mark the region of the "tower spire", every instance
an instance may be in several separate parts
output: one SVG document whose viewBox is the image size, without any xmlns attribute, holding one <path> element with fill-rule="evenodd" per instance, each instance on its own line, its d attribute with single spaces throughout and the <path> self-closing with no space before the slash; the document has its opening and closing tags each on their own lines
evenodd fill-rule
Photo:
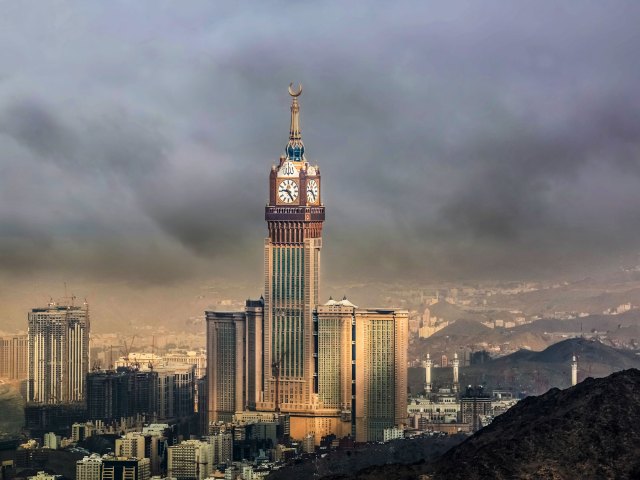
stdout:
<svg viewBox="0 0 640 480">
<path fill-rule="evenodd" d="M 304 161 L 304 146 L 302 141 L 299 117 L 299 107 L 298 98 L 302 92 L 302 87 L 299 83 L 297 92 L 293 90 L 293 81 L 289 86 L 288 91 L 290 96 L 292 97 L 290 130 L 289 141 L 286 148 L 287 159 L 291 161 Z"/>
</svg>

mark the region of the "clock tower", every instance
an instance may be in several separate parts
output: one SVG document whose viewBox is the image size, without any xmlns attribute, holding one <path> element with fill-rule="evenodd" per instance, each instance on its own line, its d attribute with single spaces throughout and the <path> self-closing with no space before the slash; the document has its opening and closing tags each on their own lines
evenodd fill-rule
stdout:
<svg viewBox="0 0 640 480">
<path fill-rule="evenodd" d="M 315 351 L 313 312 L 318 301 L 321 237 L 325 211 L 322 199 L 320 170 L 317 165 L 310 164 L 306 157 L 301 135 L 298 98 L 302 92 L 300 85 L 296 92 L 290 84 L 289 93 L 292 98 L 289 140 L 279 162 L 272 166 L 269 177 L 269 201 L 265 209 L 265 217 L 268 227 L 268 236 L 265 240 L 264 257 L 265 274 L 262 399 L 256 404 L 259 409 L 292 414 L 292 430 L 295 416 L 312 416 L 317 404 L 317 355 Z"/>
</svg>

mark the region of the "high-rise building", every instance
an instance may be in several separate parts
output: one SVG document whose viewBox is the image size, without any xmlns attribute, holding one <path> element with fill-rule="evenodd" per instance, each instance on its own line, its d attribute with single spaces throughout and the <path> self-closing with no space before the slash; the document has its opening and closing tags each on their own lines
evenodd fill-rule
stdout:
<svg viewBox="0 0 640 480">
<path fill-rule="evenodd" d="M 382 441 L 385 429 L 402 424 L 407 423 L 407 357 L 408 335 L 408 310 L 374 309 L 362 309 L 356 312 L 356 333 L 354 341 L 356 349 L 356 396 L 355 409 L 352 414 L 355 418 L 355 433 L 356 441 Z"/>
<path fill-rule="evenodd" d="M 207 312 L 207 367 L 209 424 L 232 419 L 234 413 L 247 409 L 263 412 L 273 412 L 287 416 L 290 434 L 294 439 L 313 438 L 315 443 L 328 434 L 340 436 L 362 432 L 359 438 L 382 439 L 383 429 L 406 422 L 406 354 L 408 330 L 407 311 L 387 309 L 359 309 L 348 302 L 339 305 L 347 310 L 331 312 L 318 306 L 322 233 L 326 210 L 322 202 L 320 168 L 307 160 L 301 135 L 298 98 L 302 90 L 293 91 L 290 85 L 289 92 L 292 97 L 289 138 L 284 154 L 271 169 L 269 177 L 269 197 L 265 211 L 268 233 L 264 246 L 264 298 L 247 301 L 244 312 Z M 383 349 L 374 342 L 392 342 Z M 361 344 L 356 357 L 356 338 Z M 374 388 L 382 389 L 375 395 Z"/>
<path fill-rule="evenodd" d="M 351 434 L 359 441 L 383 441 L 385 429 L 406 423 L 407 387 L 406 357 L 408 336 L 408 311 L 388 309 L 360 309 L 346 299 L 339 301 L 332 300 L 316 308 L 315 314 L 317 371 L 319 406 L 323 409 L 333 408 L 339 416 L 332 422 L 326 416 L 324 424 L 328 430 L 322 429 L 323 424 L 318 422 L 316 434 L 322 436 L 332 433 L 342 436 Z"/>
<path fill-rule="evenodd" d="M 208 422 L 231 421 L 234 413 L 245 408 L 245 388 L 244 384 L 245 374 L 244 368 L 245 362 L 245 335 L 246 317 L 245 312 L 220 312 L 206 311 L 207 331 L 207 350 L 209 354 L 207 371 L 208 387 Z"/>
<path fill-rule="evenodd" d="M 11 380 L 26 380 L 28 377 L 28 335 L 17 335 L 12 337 L 0 338 L 0 378 L 7 378 Z"/>
<path fill-rule="evenodd" d="M 289 91 L 292 98 L 289 140 L 277 165 L 272 166 L 269 178 L 269 199 L 265 212 L 268 229 L 264 250 L 264 279 L 263 384 L 263 401 L 257 404 L 257 409 L 270 409 L 290 413 L 292 434 L 302 437 L 309 428 L 309 417 L 313 417 L 317 401 L 314 385 L 313 311 L 319 299 L 320 253 L 322 245 L 322 228 L 325 217 L 325 208 L 322 202 L 320 168 L 307 160 L 301 134 L 298 98 L 302 90 L 293 91 L 290 86 Z"/>
<path fill-rule="evenodd" d="M 168 446 L 168 459 L 167 463 L 168 477 L 180 480 L 202 480 L 210 475 L 213 470 L 214 452 L 214 447 L 211 443 L 194 440 L 188 440 L 176 445 Z"/>
<path fill-rule="evenodd" d="M 138 415 L 157 416 L 159 396 L 158 387 L 158 374 L 152 370 L 142 371 L 129 367 L 118 367 L 117 370 L 97 371 L 89 372 L 87 376 L 86 391 L 87 417 L 91 420 L 100 420 L 109 423 Z"/>
<path fill-rule="evenodd" d="M 214 466 L 223 463 L 230 464 L 233 459 L 233 434 L 229 431 L 221 431 L 207 437 L 208 442 L 213 448 L 213 458 L 212 462 Z"/>
<path fill-rule="evenodd" d="M 39 403 L 57 403 L 82 402 L 85 398 L 85 380 L 89 365 L 89 335 L 90 327 L 88 306 L 59 305 L 53 303 L 44 308 L 34 308 L 28 315 L 29 368 L 27 390 L 27 401 Z"/>
<path fill-rule="evenodd" d="M 153 369 L 153 373 L 157 376 L 157 390 L 156 394 L 157 400 L 157 406 L 156 417 L 159 419 L 171 419 L 187 417 L 193 414 L 195 401 L 194 397 L 195 391 L 195 366 L 188 364 L 175 364 L 171 365 L 160 366 Z"/>
</svg>

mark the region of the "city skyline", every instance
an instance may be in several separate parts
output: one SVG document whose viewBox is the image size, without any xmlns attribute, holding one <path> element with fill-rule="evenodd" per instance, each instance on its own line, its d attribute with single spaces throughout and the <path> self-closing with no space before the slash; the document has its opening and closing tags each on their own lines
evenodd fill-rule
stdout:
<svg viewBox="0 0 640 480">
<path fill-rule="evenodd" d="M 439 3 L 413 0 L 337 2 L 161 2 L 29 1 L 3 4 L 0 24 L 0 336 L 0 480 L 94 480 L 316 478 L 357 475 L 410 478 L 452 470 L 451 478 L 472 478 L 471 470 L 560 477 L 570 463 L 587 479 L 640 473 L 634 418 L 640 414 L 636 384 L 640 384 L 640 188 L 640 65 L 634 61 L 640 41 L 638 2 L 503 1 Z"/>
</svg>

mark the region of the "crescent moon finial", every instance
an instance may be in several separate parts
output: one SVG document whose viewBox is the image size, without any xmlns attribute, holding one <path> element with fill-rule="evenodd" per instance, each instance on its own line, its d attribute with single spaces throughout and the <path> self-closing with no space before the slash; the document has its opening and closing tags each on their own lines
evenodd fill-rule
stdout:
<svg viewBox="0 0 640 480">
<path fill-rule="evenodd" d="M 291 82 L 288 89 L 290 96 L 295 97 L 299 97 L 302 92 L 302 86 L 300 83 L 298 86 L 298 91 L 296 92 L 292 90 L 293 84 L 293 82 Z"/>
</svg>

